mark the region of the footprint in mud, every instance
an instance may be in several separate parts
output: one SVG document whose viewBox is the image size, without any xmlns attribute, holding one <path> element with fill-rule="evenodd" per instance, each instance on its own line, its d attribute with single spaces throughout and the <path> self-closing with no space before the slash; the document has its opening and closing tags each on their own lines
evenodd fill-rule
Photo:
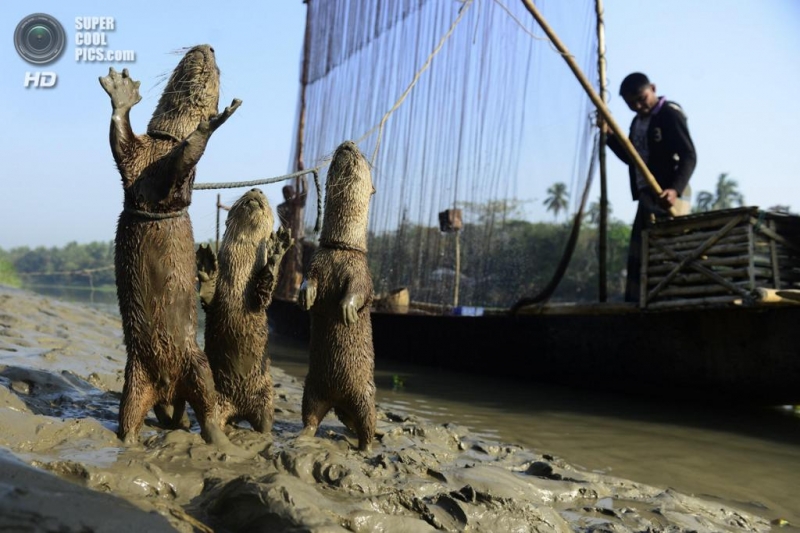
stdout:
<svg viewBox="0 0 800 533">
<path fill-rule="evenodd" d="M 116 429 L 119 400 L 119 394 L 98 389 L 87 381 L 66 370 L 58 374 L 45 371 L 27 368 L 9 366 L 0 370 L 0 384 L 14 391 L 32 412 L 36 414 L 62 418 L 80 419 L 89 417 L 97 419 L 104 426 L 110 429 Z"/>
</svg>

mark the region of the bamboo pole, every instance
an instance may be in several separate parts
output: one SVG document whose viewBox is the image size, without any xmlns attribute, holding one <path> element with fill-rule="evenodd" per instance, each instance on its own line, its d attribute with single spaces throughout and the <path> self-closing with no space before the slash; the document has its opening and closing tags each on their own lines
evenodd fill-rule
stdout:
<svg viewBox="0 0 800 533">
<path fill-rule="evenodd" d="M 216 215 L 216 236 L 215 249 L 215 253 L 219 254 L 220 232 L 220 218 L 221 198 L 221 194 L 219 193 L 217 194 Z"/>
<path fill-rule="evenodd" d="M 607 135 L 601 120 L 598 153 L 598 160 L 600 171 L 600 204 L 598 256 L 598 301 L 607 302 L 607 255 L 608 207 L 607 184 L 606 149 Z M 602 0 L 595 1 L 597 25 L 598 71 L 600 94 L 601 99 L 605 104 L 608 100 L 607 91 L 606 60 L 605 53 L 605 36 L 603 16 L 604 12 Z"/>
<path fill-rule="evenodd" d="M 565 46 L 550 27 L 531 0 L 521 0 L 524 5 L 547 35 L 550 40 L 560 53 L 599 112 L 604 120 L 622 145 L 637 168 L 642 174 L 654 192 L 658 195 L 664 192 L 625 133 L 612 116 L 608 108 L 598 95 Z M 668 210 L 672 216 L 677 216 L 677 212 L 673 206 Z"/>
<path fill-rule="evenodd" d="M 457 308 L 459 301 L 460 277 L 461 276 L 460 261 L 461 257 L 460 248 L 460 231 L 456 229 L 455 236 L 455 272 L 453 306 Z"/>
<path fill-rule="evenodd" d="M 311 15 L 310 0 L 302 0 L 307 7 L 303 51 L 301 79 L 301 89 L 300 93 L 298 131 L 296 141 L 296 166 L 295 171 L 301 171 L 305 169 L 304 160 L 304 139 L 306 119 L 306 91 L 308 83 L 309 60 L 309 56 L 311 44 Z M 300 191 L 301 177 L 296 178 L 296 191 Z"/>
</svg>

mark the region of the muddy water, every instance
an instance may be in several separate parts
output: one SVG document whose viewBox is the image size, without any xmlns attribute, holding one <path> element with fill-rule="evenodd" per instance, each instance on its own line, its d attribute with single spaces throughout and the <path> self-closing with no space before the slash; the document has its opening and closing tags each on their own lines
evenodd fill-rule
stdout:
<svg viewBox="0 0 800 533">
<path fill-rule="evenodd" d="M 436 422 L 452 422 L 466 426 L 479 434 L 506 442 L 520 444 L 537 452 L 555 455 L 587 470 L 634 480 L 659 487 L 669 487 L 681 492 L 730 505 L 773 519 L 784 519 L 800 525 L 800 416 L 785 408 L 736 409 L 722 405 L 706 406 L 693 403 L 660 401 L 595 392 L 455 374 L 433 369 L 377 362 L 378 401 L 383 408 L 417 414 Z M 303 345 L 274 335 L 270 341 L 273 364 L 301 379 L 307 371 L 307 355 Z M 790 526 L 782 531 L 800 531 Z"/>
<path fill-rule="evenodd" d="M 475 434 L 491 439 L 521 445 L 538 453 L 554 455 L 588 471 L 615 476 L 659 487 L 669 487 L 683 493 L 737 507 L 771 519 L 784 519 L 800 525 L 800 417 L 788 409 L 758 409 L 746 410 L 681 402 L 679 396 L 672 402 L 652 400 L 556 387 L 455 374 L 434 369 L 382 363 L 379 359 L 377 367 L 378 401 L 383 409 L 417 415 L 438 423 L 450 422 L 470 428 Z M 305 345 L 272 335 L 270 346 L 273 364 L 301 379 L 307 371 L 307 353 Z M 116 306 L 95 301 L 94 305 L 106 311 L 116 311 Z M 781 531 L 800 531 L 797 527 L 786 527 Z"/>
</svg>

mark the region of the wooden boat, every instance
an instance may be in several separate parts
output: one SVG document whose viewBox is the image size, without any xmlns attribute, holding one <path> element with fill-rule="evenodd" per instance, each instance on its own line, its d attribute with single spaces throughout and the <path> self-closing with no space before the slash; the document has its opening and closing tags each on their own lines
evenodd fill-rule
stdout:
<svg viewBox="0 0 800 533">
<path fill-rule="evenodd" d="M 462 309 L 411 306 L 406 312 L 372 311 L 376 359 L 434 367 L 452 371 L 494 375 L 527 380 L 684 398 L 705 398 L 729 402 L 800 405 L 800 298 L 800 217 L 772 214 L 750 207 L 688 216 L 655 223 L 648 232 L 641 303 L 546 304 L 523 307 L 516 315 L 506 310 L 469 310 L 481 316 L 465 316 Z M 292 302 L 276 300 L 269 311 L 275 333 L 306 339 L 309 331 L 309 316 Z M 675 270 L 670 283 L 662 283 L 671 270 Z M 711 275 L 695 275 L 699 267 Z"/>
<path fill-rule="evenodd" d="M 412 304 L 404 312 L 372 310 L 376 359 L 437 367 L 452 371 L 478 373 L 579 386 L 680 397 L 702 397 L 747 403 L 800 404 L 800 336 L 794 329 L 800 322 L 800 307 L 794 300 L 800 287 L 800 227 L 797 216 L 792 219 L 765 214 L 756 208 L 741 209 L 679 218 L 656 225 L 646 234 L 641 297 L 639 305 L 617 303 L 528 305 L 516 311 Z M 338 38 L 312 40 L 311 23 L 307 25 L 301 87 L 300 126 L 310 121 L 305 104 L 311 79 L 318 81 L 335 70 L 342 60 L 339 47 L 324 55 L 325 42 L 338 42 Z M 522 1 L 576 75 L 600 113 L 619 138 L 628 139 L 610 115 L 604 103 L 604 59 L 600 58 L 601 96 L 596 95 L 571 55 L 548 27 L 532 2 Z M 309 316 L 288 299 L 275 298 L 268 312 L 274 333 L 300 338 L 309 337 Z M 329 130 L 313 135 L 299 126 L 296 169 L 302 170 L 307 142 L 317 143 Z M 657 193 L 661 190 L 631 145 L 628 151 Z M 361 53 L 362 46 L 371 36 L 348 39 L 354 54 Z M 604 245 L 605 207 L 600 208 L 601 251 Z M 412 16 L 412 11 L 398 12 L 390 26 Z M 598 20 L 598 51 L 602 51 L 602 20 Z M 319 24 L 323 31 L 345 26 L 338 24 Z M 316 70 L 309 68 L 309 56 L 317 57 Z M 333 99 L 328 95 L 311 97 L 324 103 Z M 602 138 L 599 156 L 604 181 Z M 405 206 L 393 210 L 403 212 L 400 228 L 405 221 Z M 603 11 L 601 2 L 596 0 L 598 18 Z M 462 97 L 464 102 L 492 100 Z M 601 260 L 601 280 L 605 279 L 605 267 Z M 322 146 L 309 152 L 318 156 Z M 401 143 L 407 158 L 408 143 Z M 466 152 L 459 143 L 456 153 Z M 435 163 L 427 171 L 439 171 Z M 310 2 L 309 9 L 322 7 Z M 305 190 L 298 181 L 296 191 Z M 605 299 L 602 281 L 601 300 Z"/>
</svg>

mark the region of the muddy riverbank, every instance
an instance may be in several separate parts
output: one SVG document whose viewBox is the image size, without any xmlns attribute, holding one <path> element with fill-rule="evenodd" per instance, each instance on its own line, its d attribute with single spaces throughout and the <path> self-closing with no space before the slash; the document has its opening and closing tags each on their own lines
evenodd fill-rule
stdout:
<svg viewBox="0 0 800 533">
<path fill-rule="evenodd" d="M 275 428 L 270 439 L 244 428 L 228 428 L 229 437 L 243 452 L 235 456 L 219 452 L 200 440 L 196 424 L 190 432 L 159 430 L 151 415 L 137 445 L 124 448 L 114 435 L 125 358 L 118 318 L 94 309 L 0 287 L 0 448 L 0 530 L 121 531 L 120 523 L 131 530 L 228 531 L 516 531 L 770 531 L 769 518 L 711 500 L 576 467 L 556 455 L 557 449 L 542 453 L 513 442 L 475 432 L 462 425 L 431 420 L 410 410 L 379 404 L 378 440 L 367 455 L 354 450 L 355 439 L 332 417 L 325 420 L 318 438 L 299 438 L 302 382 L 277 367 L 274 371 L 277 395 Z"/>
</svg>

